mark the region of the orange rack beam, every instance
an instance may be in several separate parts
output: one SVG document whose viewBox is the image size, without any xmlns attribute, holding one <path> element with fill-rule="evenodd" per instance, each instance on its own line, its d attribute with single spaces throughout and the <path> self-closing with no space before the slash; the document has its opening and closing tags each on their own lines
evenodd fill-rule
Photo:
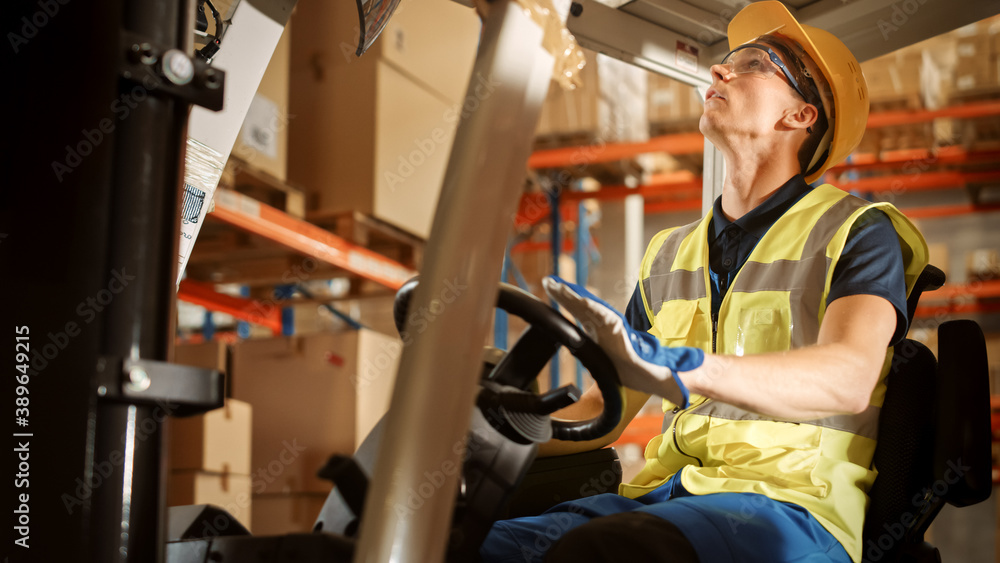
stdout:
<svg viewBox="0 0 1000 563">
<path fill-rule="evenodd" d="M 936 110 L 921 109 L 917 110 L 908 110 L 886 111 L 870 114 L 867 123 L 867 128 L 876 128 L 930 121 L 940 118 L 958 118 L 967 119 L 988 116 L 1000 115 L 1000 101 L 991 101 L 971 103 L 943 108 Z"/>
<path fill-rule="evenodd" d="M 936 290 L 925 292 L 921 297 L 929 301 L 949 299 L 968 296 L 978 298 L 1000 297 L 1000 280 L 990 280 L 988 281 L 982 281 L 961 285 L 954 285 L 946 284 L 942 287 Z"/>
<path fill-rule="evenodd" d="M 1000 303 L 989 303 L 972 302 L 968 303 L 962 303 L 943 305 L 918 306 L 915 311 L 915 316 L 923 318 L 934 317 L 941 315 L 984 313 L 993 313 L 1000 312 Z"/>
<path fill-rule="evenodd" d="M 415 271 L 366 248 L 360 247 L 317 226 L 291 217 L 283 212 L 237 192 L 219 188 L 215 195 L 216 208 L 208 217 L 233 225 L 243 230 L 266 238 L 287 247 L 397 291 L 409 279 L 416 275 Z"/>
<path fill-rule="evenodd" d="M 991 204 L 961 204 L 938 206 L 931 206 L 901 209 L 904 214 L 911 219 L 918 219 L 935 218 L 981 212 L 991 212 L 1000 211 L 1000 203 L 993 203 Z"/>
<path fill-rule="evenodd" d="M 948 284 L 936 290 L 927 292 L 922 295 L 921 304 L 917 307 L 915 315 L 921 317 L 930 317 L 938 315 L 978 313 L 988 313 L 1000 311 L 1000 302 L 978 300 L 1000 297 L 1000 280 L 990 280 L 988 281 L 979 281 L 961 285 L 952 285 Z M 976 301 L 967 301 L 955 302 L 956 299 L 971 298 Z"/>
<path fill-rule="evenodd" d="M 915 172 L 922 171 L 931 166 L 951 164 L 967 164 L 1000 161 L 1000 151 L 967 151 L 964 147 L 956 146 L 943 146 L 935 150 L 929 149 L 903 149 L 891 151 L 885 151 L 879 154 L 865 153 L 856 153 L 852 155 L 850 161 L 833 167 L 827 173 L 836 174 L 850 170 L 865 170 L 883 168 L 899 168 L 905 172 Z"/>
<path fill-rule="evenodd" d="M 215 291 L 212 285 L 185 279 L 180 282 L 178 293 L 178 299 L 204 307 L 209 310 L 226 313 L 240 320 L 267 327 L 275 334 L 281 334 L 282 329 L 281 312 L 280 307 L 263 304 L 253 300 L 227 295 Z"/>
<path fill-rule="evenodd" d="M 1000 171 L 972 172 L 946 171 L 935 171 L 906 174 L 878 176 L 840 183 L 839 187 L 846 191 L 873 192 L 871 193 L 917 191 L 959 187 L 971 183 L 983 183 L 1000 181 Z"/>
<path fill-rule="evenodd" d="M 646 203 L 644 207 L 645 214 L 651 214 L 675 212 L 688 211 L 700 211 L 702 206 L 702 200 L 699 198 L 696 199 L 678 200 L 664 200 Z"/>
<path fill-rule="evenodd" d="M 530 169 L 564 168 L 627 159 L 640 154 L 656 152 L 665 152 L 671 154 L 694 154 L 704 150 L 704 139 L 701 133 L 681 133 L 655 137 L 645 142 L 625 143 L 607 143 L 540 150 L 533 153 L 527 162 Z"/>
</svg>

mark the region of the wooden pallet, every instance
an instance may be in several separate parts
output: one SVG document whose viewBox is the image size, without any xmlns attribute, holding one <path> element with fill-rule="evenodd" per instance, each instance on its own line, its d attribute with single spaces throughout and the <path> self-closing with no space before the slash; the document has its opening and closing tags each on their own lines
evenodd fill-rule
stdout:
<svg viewBox="0 0 1000 563">
<path fill-rule="evenodd" d="M 330 213 L 322 211 L 312 211 L 307 214 L 307 220 L 353 243 L 370 249 L 417 270 L 421 263 L 425 244 L 424 240 L 376 217 L 355 211 Z"/>
<path fill-rule="evenodd" d="M 305 217 L 305 196 L 303 190 L 277 178 L 269 173 L 259 169 L 233 155 L 227 163 L 219 183 L 219 187 L 233 190 L 247 195 L 270 206 L 275 207 L 296 218 L 301 219 Z"/>
<path fill-rule="evenodd" d="M 304 256 L 273 241 L 246 232 L 219 221 L 207 220 L 203 227 L 186 269 L 190 279 L 214 283 L 233 283 L 250 286 L 253 291 L 268 291 L 272 286 L 338 278 L 349 278 L 351 285 L 350 296 L 355 297 L 392 294 L 393 293 L 375 282 L 363 279 L 345 270 L 315 259 Z M 424 244 L 420 239 L 359 213 L 345 213 L 321 218 L 319 226 L 357 245 L 371 250 L 415 270 L 419 267 Z"/>
</svg>

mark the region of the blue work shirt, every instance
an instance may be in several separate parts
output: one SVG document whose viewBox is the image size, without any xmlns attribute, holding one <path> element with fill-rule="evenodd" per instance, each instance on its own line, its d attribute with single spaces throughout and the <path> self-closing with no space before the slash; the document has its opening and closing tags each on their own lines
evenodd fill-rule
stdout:
<svg viewBox="0 0 1000 563">
<path fill-rule="evenodd" d="M 863 294 L 883 297 L 893 305 L 897 314 L 897 326 L 892 341 L 892 345 L 903 338 L 907 331 L 906 289 L 902 254 L 897 234 L 890 219 L 881 210 L 869 210 L 853 224 L 833 275 L 826 305 L 841 297 Z M 757 244 L 777 220 L 812 189 L 801 175 L 796 175 L 779 188 L 761 204 L 735 221 L 730 221 L 722 211 L 721 197 L 714 202 L 713 217 L 709 226 L 709 264 L 712 287 L 712 311 L 717 314 L 722 301 L 732 281 Z M 632 327 L 647 332 L 651 327 L 640 293 L 642 287 L 637 283 L 624 315 Z"/>
</svg>

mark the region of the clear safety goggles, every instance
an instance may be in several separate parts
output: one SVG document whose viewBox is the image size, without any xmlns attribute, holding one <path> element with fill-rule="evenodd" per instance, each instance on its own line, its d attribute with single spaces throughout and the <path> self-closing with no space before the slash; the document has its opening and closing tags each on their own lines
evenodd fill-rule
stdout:
<svg viewBox="0 0 1000 563">
<path fill-rule="evenodd" d="M 818 100 L 819 96 L 807 96 L 794 76 L 776 53 L 768 47 L 760 44 L 745 44 L 733 50 L 722 60 L 721 64 L 728 67 L 734 74 L 755 74 L 767 79 L 772 77 L 780 70 L 788 80 L 793 89 L 807 102 L 811 99 Z"/>
</svg>

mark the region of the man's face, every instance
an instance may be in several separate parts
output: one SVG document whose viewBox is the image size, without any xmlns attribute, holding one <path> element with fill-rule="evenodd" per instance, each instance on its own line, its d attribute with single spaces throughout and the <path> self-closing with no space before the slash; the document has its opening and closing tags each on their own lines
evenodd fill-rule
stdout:
<svg viewBox="0 0 1000 563">
<path fill-rule="evenodd" d="M 789 111 L 797 111 L 805 102 L 792 86 L 785 75 L 769 57 L 776 56 L 790 69 L 792 63 L 773 51 L 767 52 L 768 45 L 761 43 L 759 48 L 754 47 L 744 48 L 734 52 L 723 64 L 712 65 L 713 84 L 707 92 L 703 115 L 700 120 L 700 130 L 716 145 L 731 145 L 739 139 L 764 139 L 781 129 L 780 122 Z"/>
</svg>

